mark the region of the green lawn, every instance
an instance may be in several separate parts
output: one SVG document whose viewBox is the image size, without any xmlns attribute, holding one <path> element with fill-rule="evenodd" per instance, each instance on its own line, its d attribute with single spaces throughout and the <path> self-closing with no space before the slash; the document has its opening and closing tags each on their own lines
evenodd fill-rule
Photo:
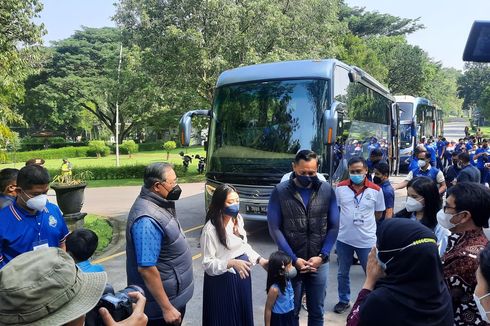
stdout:
<svg viewBox="0 0 490 326">
<path fill-rule="evenodd" d="M 488 139 L 489 137 L 490 139 L 490 126 L 483 126 L 479 127 L 483 133 L 483 137 Z"/>
<path fill-rule="evenodd" d="M 167 161 L 167 152 L 163 151 L 141 152 L 133 154 L 131 158 L 127 155 L 120 155 L 120 165 L 147 165 L 154 162 L 162 162 Z M 92 167 L 107 167 L 116 166 L 116 156 L 113 154 L 109 156 L 98 158 L 88 157 L 68 158 L 73 165 L 74 168 L 78 169 Z M 187 149 L 188 150 L 180 148 L 171 151 L 168 162 L 169 161 L 174 164 L 182 165 L 182 158 L 178 153 L 182 151 L 191 156 L 197 154 L 203 156 L 207 156 L 203 148 L 204 147 L 191 147 Z M 47 159 L 45 164 L 45 168 L 52 169 L 60 168 L 62 163 L 62 159 Z M 0 169 L 11 167 L 19 168 L 25 165 L 23 161 L 19 163 L 0 164 Z M 190 174 L 197 173 L 197 160 L 193 160 L 189 167 Z"/>
</svg>

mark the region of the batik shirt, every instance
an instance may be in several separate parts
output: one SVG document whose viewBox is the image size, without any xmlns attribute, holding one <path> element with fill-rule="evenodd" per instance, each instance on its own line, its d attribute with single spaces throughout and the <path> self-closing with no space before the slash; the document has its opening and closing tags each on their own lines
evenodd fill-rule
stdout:
<svg viewBox="0 0 490 326">
<path fill-rule="evenodd" d="M 447 250 L 442 258 L 444 275 L 445 281 L 449 289 L 452 298 L 454 317 L 454 325 L 460 326 L 481 325 L 489 325 L 482 320 L 476 305 L 473 299 L 473 295 L 476 285 L 476 271 L 479 265 L 479 252 L 484 249 L 488 241 L 481 229 L 460 233 L 453 233 L 448 238 Z"/>
</svg>

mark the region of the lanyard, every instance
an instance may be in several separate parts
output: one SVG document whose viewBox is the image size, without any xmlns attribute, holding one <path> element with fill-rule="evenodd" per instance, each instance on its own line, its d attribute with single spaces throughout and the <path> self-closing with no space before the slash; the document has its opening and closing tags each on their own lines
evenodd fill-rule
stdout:
<svg viewBox="0 0 490 326">
<path fill-rule="evenodd" d="M 363 191 L 360 198 L 358 199 L 355 193 L 354 196 L 354 200 L 356 203 L 356 209 L 359 208 L 361 202 L 363 198 L 363 196 L 365 192 L 366 191 Z"/>
</svg>

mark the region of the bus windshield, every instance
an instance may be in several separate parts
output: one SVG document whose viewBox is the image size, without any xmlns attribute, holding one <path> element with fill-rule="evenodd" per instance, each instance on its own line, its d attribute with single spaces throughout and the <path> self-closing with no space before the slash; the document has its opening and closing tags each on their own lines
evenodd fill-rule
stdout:
<svg viewBox="0 0 490 326">
<path fill-rule="evenodd" d="M 256 82 L 223 86 L 217 89 L 216 93 L 210 130 L 208 157 L 208 173 L 220 173 L 224 175 L 232 174 L 245 176 L 255 175 L 259 176 L 274 175 L 278 177 L 292 170 L 291 163 L 298 149 L 311 149 L 320 153 L 322 141 L 319 127 L 323 110 L 325 94 L 328 94 L 328 80 L 281 80 Z"/>
<path fill-rule="evenodd" d="M 414 113 L 413 112 L 413 103 L 405 102 L 398 102 L 398 103 L 400 110 L 400 121 L 408 120 L 412 120 L 413 118 Z"/>
</svg>

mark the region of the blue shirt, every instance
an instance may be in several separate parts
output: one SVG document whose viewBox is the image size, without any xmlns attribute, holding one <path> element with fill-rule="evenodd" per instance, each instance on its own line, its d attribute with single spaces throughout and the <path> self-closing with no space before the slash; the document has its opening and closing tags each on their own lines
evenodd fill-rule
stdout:
<svg viewBox="0 0 490 326">
<path fill-rule="evenodd" d="M 278 285 L 274 284 L 270 287 L 278 289 L 278 296 L 276 300 L 272 309 L 272 312 L 278 314 L 284 314 L 289 312 L 294 309 L 294 293 L 291 282 L 292 281 L 288 280 L 285 289 L 285 293 L 282 293 Z"/>
<path fill-rule="evenodd" d="M 488 158 L 484 155 L 480 155 L 477 160 L 477 166 L 481 171 L 484 167 L 484 165 L 488 160 Z M 475 155 L 477 155 L 481 153 L 485 153 L 489 154 L 489 150 L 487 147 L 486 149 L 482 147 L 480 148 L 479 148 L 475 151 Z"/>
<path fill-rule="evenodd" d="M 410 171 L 418 168 L 418 159 L 414 157 L 412 157 L 412 158 L 409 165 L 408 170 Z"/>
<path fill-rule="evenodd" d="M 394 190 L 389 180 L 387 180 L 380 184 L 380 186 L 383 192 L 385 204 L 386 209 L 390 208 L 394 208 L 395 194 Z M 382 218 L 384 218 L 386 213 L 384 210 Z"/>
<path fill-rule="evenodd" d="M 288 243 L 281 230 L 282 228 L 282 216 L 279 197 L 277 192 L 277 188 L 275 188 L 271 195 L 268 206 L 267 217 L 269 232 L 279 249 L 287 253 L 292 258 L 293 264 L 297 261 L 297 257 Z M 334 190 L 332 188 L 329 206 L 328 221 L 329 225 L 338 225 L 339 221 L 339 211 Z M 321 252 L 326 255 L 329 254 L 336 240 L 337 236 L 338 230 L 334 228 L 328 228 Z M 301 193 L 301 187 L 296 187 L 304 202 L 309 202 L 312 192 L 310 191 L 306 201 L 303 197 L 307 192 Z"/>
<path fill-rule="evenodd" d="M 427 150 L 427 152 L 429 152 L 431 156 L 431 164 L 433 164 L 433 166 L 436 161 L 436 149 L 432 146 L 434 145 L 425 145 L 425 146 Z"/>
<path fill-rule="evenodd" d="M 143 216 L 134 223 L 131 230 L 135 251 L 137 263 L 139 267 L 147 267 L 156 266 L 161 249 L 164 236 L 164 232 L 157 223 L 151 217 Z"/>
<path fill-rule="evenodd" d="M 81 270 L 86 273 L 100 272 L 104 272 L 105 271 L 103 266 L 98 264 L 92 265 L 89 260 L 85 260 L 87 261 L 84 261 L 77 263 L 77 265 L 80 269 Z"/>
<path fill-rule="evenodd" d="M 32 250 L 42 242 L 47 244 L 50 247 L 58 247 L 64 243 L 69 232 L 60 209 L 55 205 L 48 202 L 44 210 L 31 215 L 14 202 L 14 203 L 0 210 L 0 269 L 11 260 L 21 254 Z"/>
<path fill-rule="evenodd" d="M 442 156 L 443 150 L 445 148 L 447 144 L 447 142 L 440 140 L 438 140 L 436 144 L 437 144 L 437 154 L 440 158 L 441 154 Z"/>
</svg>

